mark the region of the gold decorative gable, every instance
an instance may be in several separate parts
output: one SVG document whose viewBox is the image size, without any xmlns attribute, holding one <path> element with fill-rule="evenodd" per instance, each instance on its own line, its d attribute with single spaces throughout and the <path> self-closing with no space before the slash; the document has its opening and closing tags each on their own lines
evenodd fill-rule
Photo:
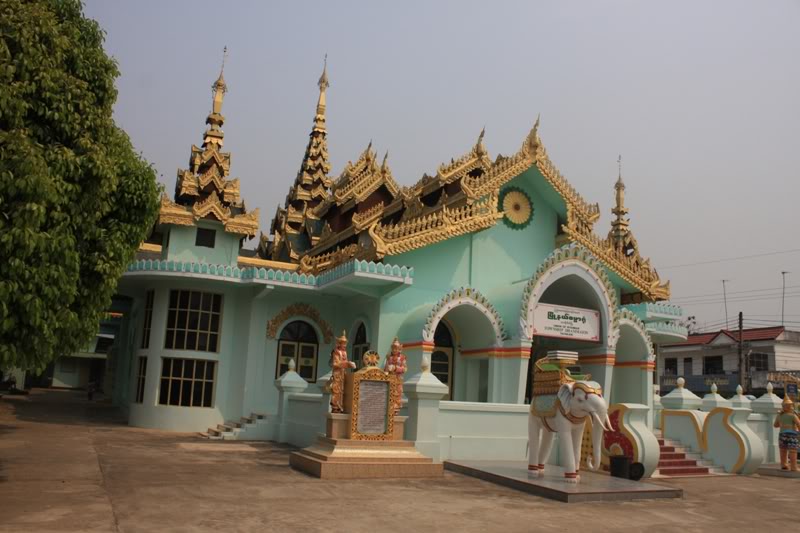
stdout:
<svg viewBox="0 0 800 533">
<path fill-rule="evenodd" d="M 193 205 L 192 212 L 197 219 L 207 217 L 210 213 L 218 220 L 221 222 L 227 221 L 231 214 L 230 209 L 221 203 L 216 191 L 212 191 L 212 193 L 204 200 Z"/>
<path fill-rule="evenodd" d="M 361 202 L 381 186 L 385 186 L 393 198 L 397 196 L 400 190 L 392 175 L 387 162 L 388 152 L 379 168 L 376 161 L 376 154 L 371 149 L 371 143 L 355 164 L 349 163 L 335 185 L 333 197 L 337 205 L 341 205 L 350 200 Z"/>
</svg>

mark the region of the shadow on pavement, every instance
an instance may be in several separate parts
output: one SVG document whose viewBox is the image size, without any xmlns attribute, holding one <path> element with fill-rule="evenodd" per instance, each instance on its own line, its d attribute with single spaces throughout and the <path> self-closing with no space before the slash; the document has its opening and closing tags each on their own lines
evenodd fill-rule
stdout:
<svg viewBox="0 0 800 533">
<path fill-rule="evenodd" d="M 42 389 L 32 389 L 28 396 L 5 396 L 0 401 L 10 407 L 16 420 L 49 424 L 92 426 L 112 426 L 127 425 L 127 421 L 123 412 L 118 408 L 101 400 L 88 401 L 85 392 L 81 391 Z M 0 425 L 0 433 L 14 429 L 14 427 Z"/>
</svg>

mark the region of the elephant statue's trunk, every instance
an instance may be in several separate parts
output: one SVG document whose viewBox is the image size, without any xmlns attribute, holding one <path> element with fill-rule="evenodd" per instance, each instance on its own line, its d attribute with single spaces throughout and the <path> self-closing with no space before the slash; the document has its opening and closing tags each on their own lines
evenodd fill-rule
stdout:
<svg viewBox="0 0 800 533">
<path fill-rule="evenodd" d="M 592 457 L 586 459 L 589 470 L 595 471 L 600 468 L 602 445 L 602 439 L 604 430 L 611 431 L 611 426 L 609 422 L 607 429 L 605 424 L 602 418 L 609 419 L 605 412 L 602 417 L 596 412 L 592 412 L 592 440 L 593 450 Z"/>
</svg>

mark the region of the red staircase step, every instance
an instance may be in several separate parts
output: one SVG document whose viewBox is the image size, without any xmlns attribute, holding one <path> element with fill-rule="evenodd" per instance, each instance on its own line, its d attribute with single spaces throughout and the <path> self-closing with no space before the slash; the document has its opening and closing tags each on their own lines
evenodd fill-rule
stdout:
<svg viewBox="0 0 800 533">
<path fill-rule="evenodd" d="M 707 467 L 691 466 L 686 466 L 682 467 L 667 467 L 659 468 L 659 474 L 664 475 L 705 475 L 709 474 L 709 470 Z"/>
<path fill-rule="evenodd" d="M 667 446 L 663 445 L 659 447 L 662 453 L 667 452 L 675 452 L 675 446 Z"/>
<path fill-rule="evenodd" d="M 657 440 L 659 444 L 659 445 L 663 446 L 665 443 L 665 439 L 661 438 L 658 438 Z"/>
<path fill-rule="evenodd" d="M 678 453 L 676 452 L 672 452 L 664 453 L 662 452 L 660 456 L 661 461 L 662 460 L 669 460 L 686 459 L 686 454 L 682 452 Z"/>
<path fill-rule="evenodd" d="M 685 459 L 681 460 L 679 459 L 677 460 L 660 460 L 658 464 L 658 468 L 670 467 L 695 466 L 697 466 L 697 460 Z"/>
</svg>

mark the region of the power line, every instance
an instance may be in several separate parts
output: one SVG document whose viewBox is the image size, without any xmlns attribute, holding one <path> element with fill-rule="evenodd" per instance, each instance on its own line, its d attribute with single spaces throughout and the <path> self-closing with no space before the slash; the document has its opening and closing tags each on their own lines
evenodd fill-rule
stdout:
<svg viewBox="0 0 800 533">
<path fill-rule="evenodd" d="M 741 260 L 761 257 L 779 255 L 794 253 L 800 252 L 800 249 L 792 249 L 790 250 L 786 250 L 762 253 L 721 259 L 710 260 L 684 264 L 674 265 L 659 268 L 659 270 L 675 269 L 701 265 L 714 264 L 725 262 Z"/>
<path fill-rule="evenodd" d="M 728 302 L 735 303 L 740 303 L 767 300 L 777 300 L 783 297 L 780 295 L 771 295 L 765 296 L 751 295 L 753 296 L 739 297 L 740 298 L 727 299 Z M 677 304 L 686 307 L 698 305 L 707 305 L 724 303 L 724 299 L 719 298 L 715 299 L 681 302 L 677 302 Z M 786 294 L 786 299 L 800 297 L 800 292 Z"/>
<path fill-rule="evenodd" d="M 680 301 L 688 299 L 711 297 L 711 296 L 718 297 L 721 293 L 706 293 L 706 294 L 683 296 L 679 296 L 675 298 L 670 299 L 671 302 Z M 781 291 L 783 287 L 777 287 L 773 288 L 763 288 L 739 291 L 729 291 L 728 294 L 742 294 L 747 293 L 758 292 Z M 787 286 L 785 289 L 800 288 L 800 285 L 793 285 L 791 286 Z"/>
</svg>

